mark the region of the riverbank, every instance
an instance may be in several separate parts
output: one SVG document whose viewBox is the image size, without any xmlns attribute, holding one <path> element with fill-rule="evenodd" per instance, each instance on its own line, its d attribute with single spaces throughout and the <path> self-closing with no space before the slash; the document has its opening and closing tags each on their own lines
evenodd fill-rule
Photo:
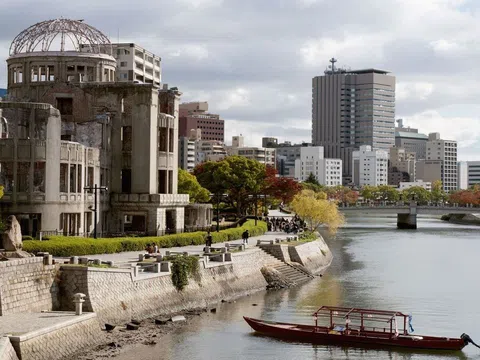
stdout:
<svg viewBox="0 0 480 360">
<path fill-rule="evenodd" d="M 454 224 L 467 225 L 479 225 L 480 227 L 480 214 L 476 213 L 469 213 L 467 214 L 451 214 L 445 215 L 441 217 L 441 220 Z"/>
</svg>

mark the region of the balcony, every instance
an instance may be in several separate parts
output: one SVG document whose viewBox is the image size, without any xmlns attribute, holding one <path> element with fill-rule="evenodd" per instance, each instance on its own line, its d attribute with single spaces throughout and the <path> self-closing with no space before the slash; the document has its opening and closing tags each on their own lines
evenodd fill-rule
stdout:
<svg viewBox="0 0 480 360">
<path fill-rule="evenodd" d="M 147 206 L 183 206 L 188 205 L 189 201 L 189 195 L 185 194 L 111 194 L 111 200 L 114 205 L 122 206 L 122 203 L 135 203 L 139 205 L 144 204 Z"/>
</svg>

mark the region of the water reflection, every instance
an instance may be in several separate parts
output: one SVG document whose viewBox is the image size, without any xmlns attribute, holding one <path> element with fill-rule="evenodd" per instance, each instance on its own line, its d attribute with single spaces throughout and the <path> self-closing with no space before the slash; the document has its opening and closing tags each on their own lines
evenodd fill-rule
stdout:
<svg viewBox="0 0 480 360">
<path fill-rule="evenodd" d="M 453 225 L 430 218 L 420 218 L 418 231 L 396 231 L 396 217 L 349 219 L 349 225 L 335 238 L 328 241 L 334 256 L 333 264 L 324 276 L 297 288 L 255 294 L 232 303 L 219 304 L 216 314 L 204 314 L 191 321 L 188 328 L 168 336 L 154 347 L 141 346 L 117 359 L 234 359 L 346 359 L 393 359 L 397 360 L 480 359 L 480 350 L 469 346 L 462 352 L 455 353 L 429 352 L 412 352 L 402 349 L 389 351 L 358 348 L 346 348 L 286 342 L 256 335 L 243 320 L 244 316 L 280 321 L 312 324 L 311 314 L 321 305 L 337 305 L 396 310 L 413 313 L 415 333 L 445 336 L 458 336 L 463 332 L 469 333 L 475 341 L 480 339 L 480 312 L 477 308 L 477 300 L 480 296 L 480 291 L 475 284 L 475 275 L 478 271 L 478 255 L 480 251 L 479 228 Z"/>
</svg>

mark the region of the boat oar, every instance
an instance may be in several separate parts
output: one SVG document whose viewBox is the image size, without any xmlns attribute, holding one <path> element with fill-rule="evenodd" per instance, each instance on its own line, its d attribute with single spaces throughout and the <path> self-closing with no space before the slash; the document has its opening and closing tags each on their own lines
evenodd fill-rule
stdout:
<svg viewBox="0 0 480 360">
<path fill-rule="evenodd" d="M 478 348 L 480 348 L 480 346 L 475 343 L 468 334 L 464 333 L 459 337 L 464 340 L 465 344 L 466 344 L 470 343 Z"/>
</svg>

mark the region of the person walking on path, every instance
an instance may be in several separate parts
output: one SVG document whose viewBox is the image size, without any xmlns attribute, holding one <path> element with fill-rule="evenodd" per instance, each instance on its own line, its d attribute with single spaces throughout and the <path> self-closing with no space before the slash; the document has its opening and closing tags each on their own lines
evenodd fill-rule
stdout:
<svg viewBox="0 0 480 360">
<path fill-rule="evenodd" d="M 244 244 L 248 244 L 248 240 L 249 234 L 248 229 L 244 231 L 242 235 L 243 242 Z"/>
<path fill-rule="evenodd" d="M 212 236 L 210 232 L 211 231 L 208 231 L 206 237 L 206 246 L 211 247 L 212 245 Z"/>
</svg>

